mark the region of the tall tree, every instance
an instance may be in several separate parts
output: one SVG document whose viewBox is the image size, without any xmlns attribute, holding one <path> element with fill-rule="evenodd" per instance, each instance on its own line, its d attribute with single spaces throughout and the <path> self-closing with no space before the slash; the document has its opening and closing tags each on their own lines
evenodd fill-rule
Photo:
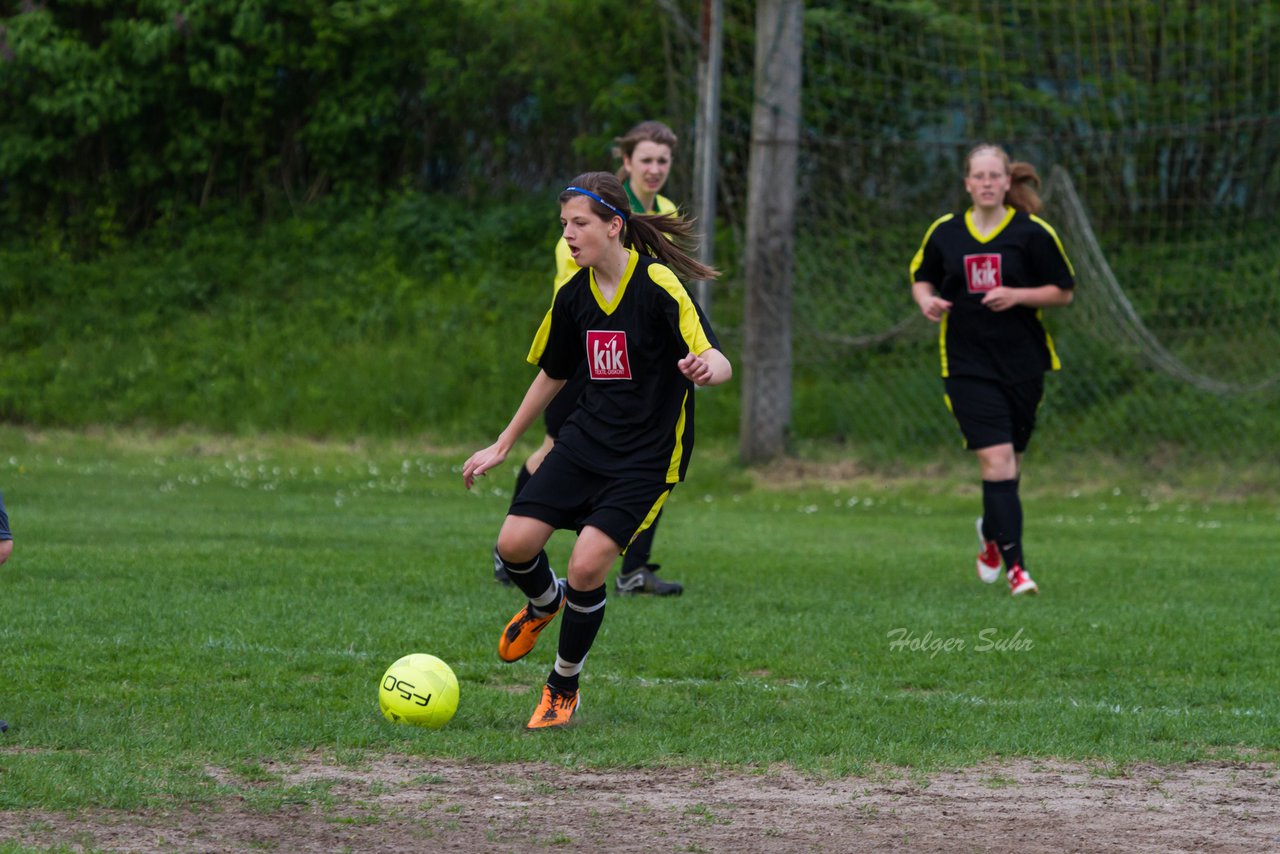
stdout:
<svg viewBox="0 0 1280 854">
<path fill-rule="evenodd" d="M 748 220 L 745 253 L 746 292 L 743 353 L 744 374 L 740 438 L 741 455 L 749 462 L 765 460 L 783 453 L 791 412 L 791 312 L 797 153 L 799 148 L 804 14 L 803 0 L 760 0 L 757 17 L 755 107 L 753 112 L 748 194 Z"/>
</svg>

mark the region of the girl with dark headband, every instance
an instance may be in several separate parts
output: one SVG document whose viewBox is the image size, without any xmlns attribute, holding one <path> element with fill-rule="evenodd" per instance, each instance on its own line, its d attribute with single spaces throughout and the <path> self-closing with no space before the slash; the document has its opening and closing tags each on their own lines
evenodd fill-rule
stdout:
<svg viewBox="0 0 1280 854">
<path fill-rule="evenodd" d="M 614 156 L 621 160 L 621 167 L 616 174 L 625 191 L 630 211 L 637 213 L 673 214 L 677 212 L 676 204 L 661 193 L 669 176 L 678 139 L 670 127 L 659 121 L 649 120 L 637 124 L 615 142 Z M 614 588 L 620 594 L 644 594 L 667 597 L 681 595 L 683 584 L 657 576 L 659 565 L 650 562 L 655 534 L 662 517 L 661 513 L 633 542 L 623 557 Z M 514 491 L 518 494 L 552 448 L 561 428 L 576 406 L 586 381 L 585 365 L 571 378 L 544 411 L 545 435 L 542 444 L 530 454 L 516 474 Z M 560 237 L 555 248 L 557 286 L 579 271 L 564 240 Z M 500 583 L 512 584 L 497 555 L 494 547 L 494 579 Z"/>
<path fill-rule="evenodd" d="M 497 559 L 528 600 L 499 635 L 498 656 L 511 663 L 529 654 L 543 629 L 564 609 L 555 661 L 528 727 L 534 729 L 567 725 L 580 705 L 579 677 L 603 619 L 606 599 L 605 577 L 616 558 L 656 517 L 675 485 L 685 478 L 694 443 L 694 385 L 718 385 L 731 379 L 732 366 L 717 347 L 714 333 L 685 290 L 680 279 L 710 279 L 719 273 L 693 259 L 680 247 L 691 238 L 691 224 L 676 216 L 633 213 L 620 181 L 607 172 L 581 174 L 559 196 L 564 239 L 579 270 L 558 289 L 531 346 L 527 360 L 541 368 L 515 414 L 494 444 L 473 454 L 462 467 L 466 487 L 505 459 L 511 448 L 583 362 L 588 368 L 586 388 L 542 465 L 513 500 L 498 538 Z M 564 581 L 556 578 L 543 548 L 556 528 L 578 531 Z"/>
</svg>

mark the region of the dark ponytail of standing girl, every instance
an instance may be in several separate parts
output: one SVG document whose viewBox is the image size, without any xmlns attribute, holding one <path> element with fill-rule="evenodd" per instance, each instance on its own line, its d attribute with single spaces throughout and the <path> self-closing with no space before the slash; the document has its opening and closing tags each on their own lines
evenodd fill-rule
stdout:
<svg viewBox="0 0 1280 854">
<path fill-rule="evenodd" d="M 636 214 L 631 212 L 625 190 L 616 176 L 607 172 L 590 172 L 575 177 L 569 186 L 597 195 L 604 203 L 588 196 L 591 209 L 603 221 L 607 222 L 615 216 L 623 218 L 622 244 L 657 259 L 672 270 L 683 281 L 709 280 L 719 276 L 719 271 L 703 264 L 692 257 L 681 247 L 689 247 L 690 252 L 696 242 L 692 221 L 673 214 Z M 563 204 L 580 193 L 567 189 L 559 195 L 559 202 Z"/>
</svg>

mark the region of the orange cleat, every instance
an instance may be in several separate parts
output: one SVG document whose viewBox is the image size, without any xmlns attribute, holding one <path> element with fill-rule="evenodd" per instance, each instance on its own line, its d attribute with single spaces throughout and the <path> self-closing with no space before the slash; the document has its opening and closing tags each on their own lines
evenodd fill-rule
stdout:
<svg viewBox="0 0 1280 854">
<path fill-rule="evenodd" d="M 514 662 L 522 658 L 532 650 L 538 639 L 540 632 L 550 623 L 563 607 L 565 597 L 563 591 L 554 611 L 540 616 L 535 614 L 533 606 L 528 603 L 511 618 L 500 636 L 498 648 L 499 657 L 506 662 Z"/>
<path fill-rule="evenodd" d="M 565 692 L 548 685 L 544 685 L 540 702 L 527 725 L 527 729 L 536 729 L 568 726 L 580 704 L 580 691 Z"/>
</svg>

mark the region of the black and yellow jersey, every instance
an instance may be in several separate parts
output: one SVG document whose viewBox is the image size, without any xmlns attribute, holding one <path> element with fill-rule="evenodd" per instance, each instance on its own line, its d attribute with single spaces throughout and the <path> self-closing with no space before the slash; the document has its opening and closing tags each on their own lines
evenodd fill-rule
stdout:
<svg viewBox="0 0 1280 854">
<path fill-rule="evenodd" d="M 1074 288 L 1074 272 L 1056 232 L 1041 218 L 1008 207 L 1003 222 L 989 235 L 980 238 L 972 223 L 972 208 L 962 216 L 949 214 L 932 223 L 910 265 L 911 282 L 931 282 L 940 296 L 953 304 L 942 320 L 939 336 L 942 376 L 971 376 L 1016 383 L 1040 376 L 1047 370 L 1059 370 L 1060 364 L 1051 339 L 1043 325 L 1040 309 L 1018 306 L 998 313 L 981 304 L 984 294 L 997 287 L 1037 287 L 1050 284 L 1066 289 Z"/>
<path fill-rule="evenodd" d="M 700 354 L 716 346 L 714 332 L 673 272 L 660 262 L 629 249 L 629 261 L 612 303 L 605 302 L 590 269 L 582 269 L 560 286 L 531 346 L 527 359 L 555 379 L 570 379 L 585 361 L 588 377 L 577 407 L 560 430 L 556 444 L 582 467 L 614 477 L 629 477 L 674 483 L 684 479 L 694 443 L 694 384 L 679 371 L 676 363 L 690 352 Z"/>
<path fill-rule="evenodd" d="M 546 413 L 547 434 L 557 439 L 559 430 L 578 399 L 585 384 L 586 369 L 585 364 L 567 383 L 555 400 L 548 407 Z M 556 270 L 553 282 L 553 293 L 581 269 L 573 258 L 567 243 L 561 235 L 555 246 L 555 256 Z M 659 194 L 654 198 L 654 209 L 645 213 L 673 214 L 679 212 L 676 204 L 666 197 Z M 629 181 L 624 183 L 632 211 L 638 210 L 640 205 L 633 192 Z M 719 349 L 718 342 L 712 345 Z"/>
</svg>

